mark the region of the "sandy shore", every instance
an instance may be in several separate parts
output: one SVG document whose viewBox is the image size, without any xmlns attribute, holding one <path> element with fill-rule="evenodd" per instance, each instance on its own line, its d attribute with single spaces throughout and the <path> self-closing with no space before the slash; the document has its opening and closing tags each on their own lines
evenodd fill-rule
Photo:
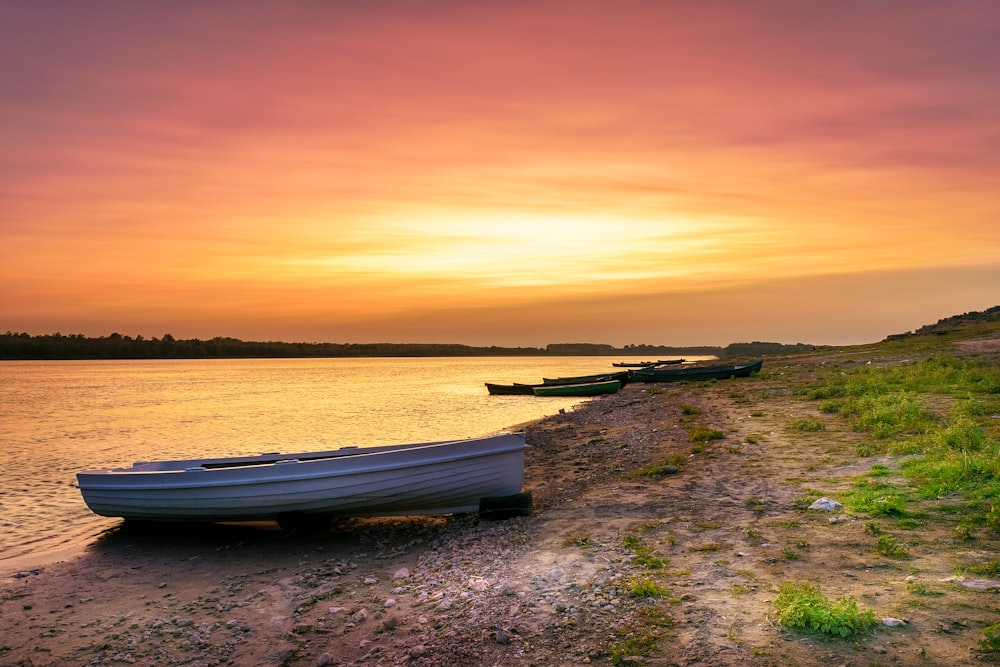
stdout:
<svg viewBox="0 0 1000 667">
<path fill-rule="evenodd" d="M 691 385 L 628 386 L 618 394 L 590 401 L 576 410 L 529 425 L 525 488 L 535 494 L 534 516 L 491 523 L 474 517 L 357 520 L 340 523 L 320 534 L 286 534 L 273 525 L 184 527 L 137 532 L 119 527 L 106 532 L 75 556 L 0 563 L 0 665 L 389 665 L 436 666 L 612 664 L 613 656 L 630 665 L 979 665 L 983 658 L 974 650 L 983 627 L 995 621 L 995 595 L 961 588 L 923 606 L 912 606 L 906 576 L 935 582 L 954 574 L 955 547 L 945 526 L 925 528 L 905 570 L 872 554 L 861 520 L 804 509 L 797 501 L 807 488 L 835 495 L 854 471 L 869 469 L 873 460 L 858 461 L 851 454 L 857 435 L 833 422 L 820 434 L 791 433 L 786 424 L 802 414 L 820 418 L 814 405 L 792 396 L 791 386 L 808 380 L 821 364 L 897 363 L 838 353 L 767 361 L 759 377 Z M 786 632 L 773 619 L 773 596 L 783 580 L 816 580 L 831 596 L 852 595 L 880 616 L 906 619 L 906 626 L 881 630 L 855 643 L 822 642 Z M 653 638 L 656 648 L 633 660 L 614 652 L 627 638 Z M 633 583 L 652 580 L 668 592 L 661 600 L 634 596 Z M 689 436 L 691 423 L 720 431 L 722 439 L 697 444 Z M 677 472 L 654 476 L 635 474 L 640 468 L 670 459 Z M 663 565 L 654 571 L 639 554 L 651 555 Z"/>
</svg>

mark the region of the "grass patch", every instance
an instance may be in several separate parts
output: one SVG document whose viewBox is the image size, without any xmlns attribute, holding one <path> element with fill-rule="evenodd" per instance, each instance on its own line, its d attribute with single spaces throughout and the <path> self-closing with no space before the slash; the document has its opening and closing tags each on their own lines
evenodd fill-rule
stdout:
<svg viewBox="0 0 1000 667">
<path fill-rule="evenodd" d="M 651 653 L 657 646 L 659 639 L 659 633 L 642 633 L 611 645 L 609 651 L 612 665 L 637 665 L 642 664 L 642 660 L 635 660 L 631 658 L 640 658 Z"/>
<path fill-rule="evenodd" d="M 633 562 L 638 565 L 653 570 L 661 569 L 665 567 L 669 564 L 669 560 L 656 555 L 653 549 L 643 543 L 637 536 L 631 535 L 626 535 L 623 539 L 623 545 L 635 555 Z"/>
<path fill-rule="evenodd" d="M 778 611 L 778 620 L 784 626 L 791 629 L 833 638 L 849 639 L 874 628 L 879 623 L 871 610 L 859 610 L 856 599 L 849 597 L 840 597 L 833 601 L 823 594 L 817 585 L 810 582 L 787 582 L 781 586 L 778 596 L 774 599 L 774 604 Z"/>
<path fill-rule="evenodd" d="M 587 549 L 593 546 L 592 538 L 588 535 L 572 535 L 566 537 L 563 542 L 563 545 L 567 547 L 573 546 L 583 549 Z"/>
<path fill-rule="evenodd" d="M 745 500 L 745 504 L 748 508 L 757 513 L 762 513 L 766 512 L 766 506 L 758 499 L 754 495 Z"/>
<path fill-rule="evenodd" d="M 1000 652 L 1000 622 L 984 628 L 983 633 L 983 638 L 979 641 L 980 648 L 984 651 L 992 653 Z"/>
<path fill-rule="evenodd" d="M 661 605 L 648 605 L 636 610 L 636 620 L 643 624 L 639 628 L 627 626 L 618 631 L 623 640 L 610 644 L 608 651 L 612 665 L 643 665 L 641 658 L 650 654 L 655 651 L 663 633 L 662 629 L 670 627 L 674 620 Z"/>
<path fill-rule="evenodd" d="M 689 437 L 692 442 L 703 444 L 710 441 L 723 439 L 725 437 L 724 432 L 701 425 L 694 425 L 687 429 Z"/>
<path fill-rule="evenodd" d="M 659 599 L 669 595 L 669 590 L 664 586 L 658 584 L 652 580 L 647 578 L 630 580 L 628 584 L 628 588 L 633 597 Z"/>
<path fill-rule="evenodd" d="M 803 432 L 817 432 L 825 429 L 825 424 L 818 420 L 811 418 L 803 418 L 801 419 L 797 419 L 791 422 L 790 427 L 793 430 Z"/>
<path fill-rule="evenodd" d="M 755 589 L 752 585 L 744 583 L 734 583 L 730 585 L 730 591 L 734 598 L 739 596 L 753 591 Z"/>
<path fill-rule="evenodd" d="M 1000 511 L 995 500 L 1000 494 L 1000 423 L 991 417 L 1000 411 L 1000 368 L 986 363 L 961 359 L 951 355 L 938 355 L 920 361 L 883 368 L 865 367 L 846 373 L 831 374 L 824 383 L 806 393 L 809 399 L 820 401 L 822 412 L 838 414 L 849 420 L 854 430 L 871 435 L 871 440 L 858 447 L 858 454 L 916 454 L 902 464 L 902 473 L 913 483 L 916 497 L 927 499 L 958 495 L 969 501 L 969 512 L 963 519 L 967 525 L 980 525 L 1000 534 Z M 854 489 L 849 502 L 855 510 L 885 516 L 903 516 L 908 498 L 915 494 L 897 488 L 873 485 Z M 888 471 L 873 469 L 873 476 L 888 476 Z"/>
<path fill-rule="evenodd" d="M 853 488 L 842 495 L 843 503 L 856 512 L 885 517 L 904 517 L 908 514 L 906 507 L 912 495 L 911 489 L 887 481 L 862 478 L 855 483 Z"/>
<path fill-rule="evenodd" d="M 661 477 L 678 473 L 682 468 L 687 459 L 684 455 L 677 454 L 668 457 L 658 462 L 642 468 L 637 471 L 637 475 L 645 477 Z"/>
<path fill-rule="evenodd" d="M 689 422 L 696 416 L 702 414 L 702 410 L 697 407 L 685 404 L 681 406 L 681 422 Z"/>
<path fill-rule="evenodd" d="M 925 597 L 939 597 L 944 595 L 943 592 L 929 587 L 922 583 L 915 581 L 911 581 L 907 583 L 907 590 L 910 594 Z"/>
<path fill-rule="evenodd" d="M 1000 577 L 1000 560 L 991 560 L 990 562 L 969 566 L 966 569 L 969 573 L 985 577 Z"/>
<path fill-rule="evenodd" d="M 890 558 L 906 558 L 909 554 L 905 547 L 901 545 L 898 539 L 884 534 L 878 537 L 874 546 L 874 551 L 883 556 Z"/>
<path fill-rule="evenodd" d="M 701 531 L 705 531 L 718 529 L 722 527 L 724 523 L 717 521 L 703 520 L 694 522 L 693 521 L 692 528 Z"/>
</svg>

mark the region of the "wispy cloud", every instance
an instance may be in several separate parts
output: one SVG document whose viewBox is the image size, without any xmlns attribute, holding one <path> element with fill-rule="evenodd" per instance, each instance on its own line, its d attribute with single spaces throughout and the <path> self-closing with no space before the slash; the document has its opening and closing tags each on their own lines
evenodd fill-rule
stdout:
<svg viewBox="0 0 1000 667">
<path fill-rule="evenodd" d="M 999 46 L 992 33 L 1000 11 L 982 2 L 920 3 L 898 1 L 875 3 L 615 3 L 340 3 L 165 5 L 51 3 L 0 7 L 0 279 L 11 328 L 95 329 L 118 317 L 170 318 L 231 336 L 229 322 L 254 322 L 253 332 L 273 322 L 270 337 L 283 337 L 281 321 L 314 335 L 335 321 L 368 321 L 375 339 L 388 314 L 454 312 L 539 306 L 572 321 L 601 299 L 621 303 L 653 294 L 683 295 L 798 280 L 995 264 L 1000 244 L 995 178 L 1000 171 Z"/>
</svg>

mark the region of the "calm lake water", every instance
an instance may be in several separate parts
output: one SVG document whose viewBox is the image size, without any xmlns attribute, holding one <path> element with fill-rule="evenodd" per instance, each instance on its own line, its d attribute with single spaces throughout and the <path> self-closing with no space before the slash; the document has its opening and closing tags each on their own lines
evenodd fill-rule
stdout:
<svg viewBox="0 0 1000 667">
<path fill-rule="evenodd" d="M 0 560 L 83 542 L 120 521 L 91 514 L 75 486 L 75 473 L 85 469 L 131 465 L 133 461 L 333 449 L 347 445 L 362 446 L 475 437 L 495 433 L 569 408 L 585 399 L 489 396 L 483 382 L 540 382 L 540 378 L 614 371 L 611 357 L 518 357 L 514 358 L 444 358 L 189 360 L 0 362 L 0 443 L 6 464 L 0 477 Z"/>
</svg>

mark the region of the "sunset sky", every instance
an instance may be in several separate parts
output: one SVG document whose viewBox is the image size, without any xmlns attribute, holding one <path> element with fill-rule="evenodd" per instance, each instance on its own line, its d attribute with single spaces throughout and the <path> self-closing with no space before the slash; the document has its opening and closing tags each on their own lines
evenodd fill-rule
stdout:
<svg viewBox="0 0 1000 667">
<path fill-rule="evenodd" d="M 1000 304 L 1000 6 L 988 0 L 535 1 L 91 2 L 0 2 L 0 332 L 111 334 L 321 342 L 429 342 L 514 346 L 569 342 L 682 345 L 767 341 L 843 344 L 871 342 L 953 315 Z"/>
</svg>

